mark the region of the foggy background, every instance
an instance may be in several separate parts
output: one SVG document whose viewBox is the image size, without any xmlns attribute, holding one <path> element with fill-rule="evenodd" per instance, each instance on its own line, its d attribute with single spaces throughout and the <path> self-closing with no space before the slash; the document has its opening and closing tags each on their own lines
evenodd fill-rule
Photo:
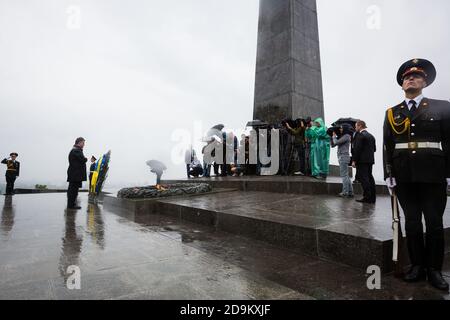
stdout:
<svg viewBox="0 0 450 320">
<path fill-rule="evenodd" d="M 0 0 L 0 158 L 8 157 L 11 151 L 18 152 L 22 168 L 16 186 L 42 184 L 65 186 L 68 154 L 76 137 L 86 137 L 85 157 L 98 156 L 112 149 L 109 177 L 106 188 L 154 183 L 155 178 L 144 162 L 152 158 L 164 161 L 169 166 L 164 178 L 185 177 L 185 165 L 173 162 L 173 155 L 190 140 L 196 147 L 197 155 L 201 153 L 200 135 L 215 124 L 222 123 L 229 129 L 244 129 L 246 122 L 252 119 L 259 0 L 172 0 L 167 1 L 145 0 Z M 327 125 L 339 118 L 349 116 L 364 119 L 377 139 L 376 179 L 381 179 L 382 127 L 385 109 L 402 101 L 403 94 L 395 79 L 398 68 L 404 61 L 417 57 L 431 59 L 439 72 L 434 85 L 425 91 L 427 97 L 449 100 L 450 96 L 449 22 L 450 2 L 446 0 L 423 1 L 419 0 L 343 0 L 339 1 L 317 0 L 320 38 L 325 114 Z M 337 163 L 333 148 L 331 162 Z"/>
</svg>

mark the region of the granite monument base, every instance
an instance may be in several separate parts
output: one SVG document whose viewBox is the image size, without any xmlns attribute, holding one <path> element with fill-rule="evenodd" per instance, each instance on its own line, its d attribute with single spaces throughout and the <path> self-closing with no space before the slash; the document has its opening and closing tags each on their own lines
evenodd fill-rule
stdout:
<svg viewBox="0 0 450 320">
<path fill-rule="evenodd" d="M 391 271 L 392 237 L 390 199 L 389 195 L 379 195 L 376 205 L 360 204 L 351 199 L 340 198 L 331 192 L 336 187 L 337 182 L 312 181 L 303 177 L 244 177 L 240 178 L 224 177 L 210 180 L 214 192 L 202 195 L 150 200 L 136 200 L 120 199 L 109 195 L 105 196 L 104 205 L 117 208 L 132 217 L 136 221 L 148 214 L 167 215 L 178 219 L 215 227 L 216 229 L 263 241 L 300 253 L 364 269 L 372 265 L 378 265 L 384 273 Z M 446 239 L 450 238 L 450 214 L 445 214 Z M 450 248 L 449 240 L 445 248 Z"/>
</svg>

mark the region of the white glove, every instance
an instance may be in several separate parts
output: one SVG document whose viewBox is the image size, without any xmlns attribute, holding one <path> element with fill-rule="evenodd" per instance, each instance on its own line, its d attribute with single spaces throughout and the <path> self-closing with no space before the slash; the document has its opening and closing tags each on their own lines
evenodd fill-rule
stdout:
<svg viewBox="0 0 450 320">
<path fill-rule="evenodd" d="M 447 185 L 450 186 L 450 178 L 447 178 Z"/>
<path fill-rule="evenodd" d="M 392 189 L 393 188 L 396 186 L 397 186 L 396 181 L 396 179 L 394 178 L 388 178 L 387 177 L 386 182 L 387 187 Z M 450 180 L 449 178 L 448 180 Z"/>
<path fill-rule="evenodd" d="M 392 195 L 393 188 L 397 185 L 396 183 L 396 179 L 394 178 L 387 178 L 386 180 L 386 184 L 388 188 L 390 194 Z"/>
</svg>

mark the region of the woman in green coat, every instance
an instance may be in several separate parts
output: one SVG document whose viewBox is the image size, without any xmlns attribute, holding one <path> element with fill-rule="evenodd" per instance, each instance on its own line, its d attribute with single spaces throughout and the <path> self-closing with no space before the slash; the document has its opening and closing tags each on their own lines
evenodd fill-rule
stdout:
<svg viewBox="0 0 450 320">
<path fill-rule="evenodd" d="M 330 142 L 330 137 L 327 133 L 327 129 L 324 122 L 322 118 L 317 118 L 314 122 L 312 127 L 308 128 L 305 135 L 311 144 L 310 157 L 312 176 L 316 178 L 326 178 L 329 173 Z"/>
</svg>

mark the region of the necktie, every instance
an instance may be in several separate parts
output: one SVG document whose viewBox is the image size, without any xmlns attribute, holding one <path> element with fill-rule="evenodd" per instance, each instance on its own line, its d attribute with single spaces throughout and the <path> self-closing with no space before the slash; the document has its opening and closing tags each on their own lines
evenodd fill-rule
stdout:
<svg viewBox="0 0 450 320">
<path fill-rule="evenodd" d="M 416 104 L 417 106 L 417 104 L 415 100 L 412 100 L 409 102 L 411 106 L 410 111 L 411 114 L 414 114 L 417 109 Z"/>
</svg>

